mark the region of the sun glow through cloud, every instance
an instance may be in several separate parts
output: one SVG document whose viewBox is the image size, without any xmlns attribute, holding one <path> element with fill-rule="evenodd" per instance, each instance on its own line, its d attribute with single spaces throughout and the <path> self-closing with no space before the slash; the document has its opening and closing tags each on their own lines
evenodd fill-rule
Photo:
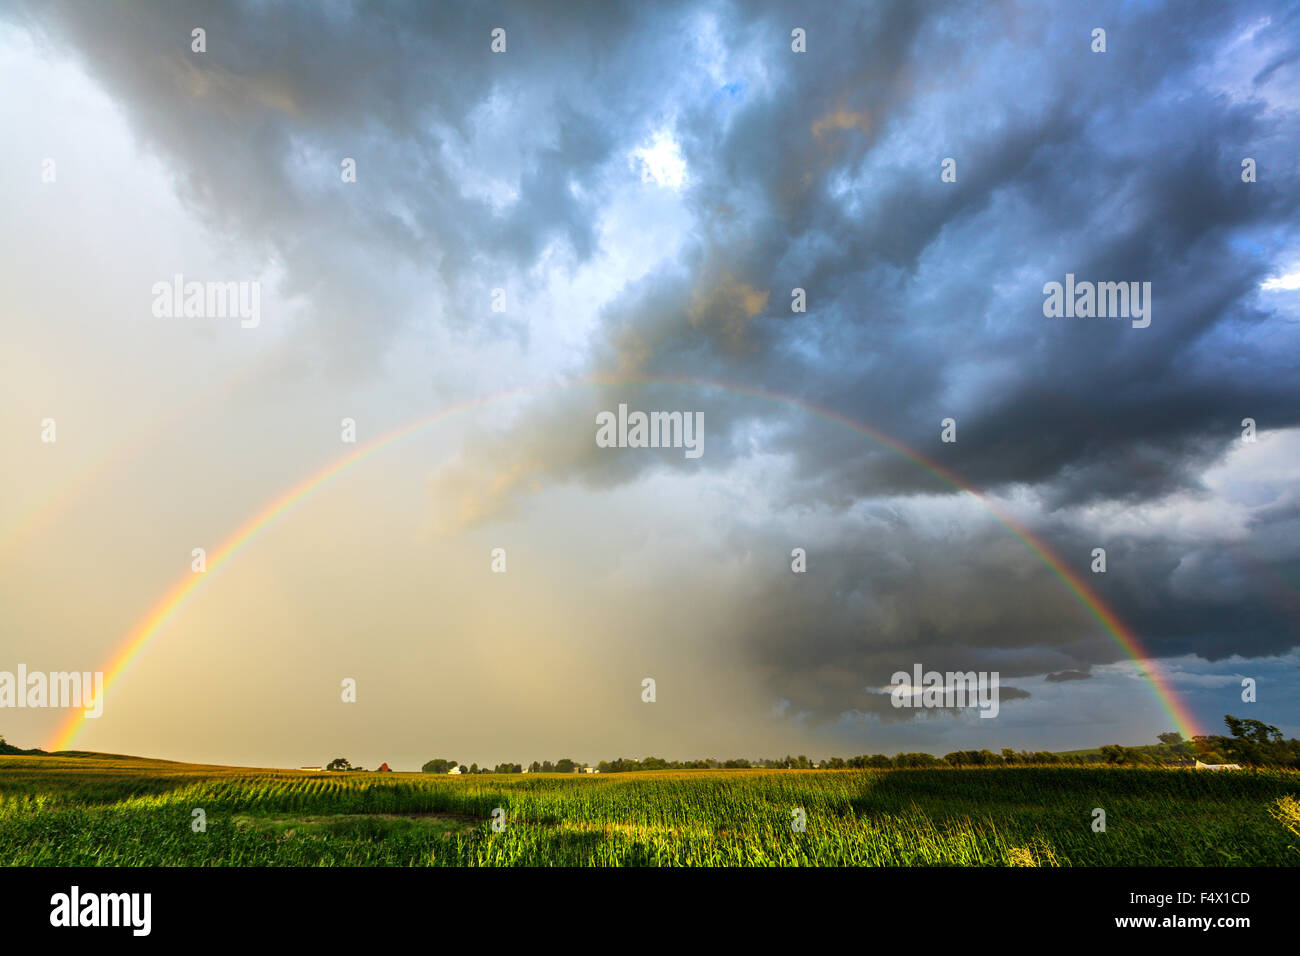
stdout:
<svg viewBox="0 0 1300 956">
<path fill-rule="evenodd" d="M 687 165 L 679 147 L 670 130 L 662 129 L 653 134 L 650 145 L 640 147 L 633 151 L 633 157 L 640 161 L 640 169 L 642 182 L 652 182 L 660 186 L 674 190 L 681 190 L 687 182 Z"/>
</svg>

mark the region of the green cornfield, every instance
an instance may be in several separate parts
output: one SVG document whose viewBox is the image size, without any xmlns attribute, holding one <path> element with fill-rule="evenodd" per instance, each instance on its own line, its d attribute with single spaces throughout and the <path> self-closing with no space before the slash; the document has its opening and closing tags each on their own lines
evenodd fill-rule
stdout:
<svg viewBox="0 0 1300 956">
<path fill-rule="evenodd" d="M 324 773 L 212 767 L 120 757 L 0 757 L 0 861 L 7 865 L 122 866 L 1103 866 L 1300 865 L 1300 833 L 1287 825 L 1287 811 L 1300 795 L 1300 774 L 1284 771 L 1209 772 L 1179 769 L 1066 766 L 868 770 L 704 770 L 595 775 L 437 775 L 393 773 Z M 1094 829 L 1097 808 L 1105 811 L 1105 832 Z"/>
</svg>

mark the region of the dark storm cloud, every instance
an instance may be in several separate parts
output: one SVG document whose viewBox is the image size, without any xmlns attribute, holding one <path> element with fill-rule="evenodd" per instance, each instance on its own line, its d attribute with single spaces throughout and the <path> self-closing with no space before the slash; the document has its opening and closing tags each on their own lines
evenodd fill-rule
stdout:
<svg viewBox="0 0 1300 956">
<path fill-rule="evenodd" d="M 774 696 L 817 721 L 832 721 L 845 712 L 905 720 L 879 692 L 893 673 L 920 664 L 927 670 L 998 671 L 1003 681 L 1046 675 L 1048 683 L 1088 680 L 1094 667 L 1125 658 L 1126 653 L 1070 588 L 1002 527 L 973 516 L 941 534 L 922 527 L 923 505 L 909 510 L 879 506 L 866 518 L 846 515 L 833 536 L 777 535 L 763 526 L 741 527 L 728 542 L 728 551 L 770 556 L 740 600 L 735 636 L 739 651 L 758 666 Z M 1207 534 L 1195 540 L 1119 534 L 1107 538 L 1108 572 L 1094 575 L 1086 572 L 1094 535 L 1058 519 L 1045 533 L 1051 547 L 1088 579 L 1087 586 L 1109 604 L 1157 659 L 1194 653 L 1211 660 L 1281 654 L 1300 643 L 1300 598 L 1293 584 L 1300 576 L 1293 544 L 1300 522 L 1294 513 L 1288 521 L 1271 518 L 1272 536 L 1244 542 Z M 807 573 L 791 574 L 788 554 L 793 545 L 807 548 Z"/>
<path fill-rule="evenodd" d="M 828 7 L 799 12 L 811 39 L 806 59 L 787 53 L 789 17 L 725 8 L 724 29 L 773 51 L 762 60 L 776 92 L 750 96 L 730 123 L 720 125 L 712 102 L 682 109 L 678 127 L 691 176 L 690 202 L 699 226 L 685 254 L 607 310 L 604 337 L 592 350 L 597 369 L 729 380 L 793 395 L 873 424 L 987 489 L 1014 482 L 1038 484 L 1053 506 L 1112 499 L 1141 500 L 1197 485 L 1197 474 L 1238 436 L 1243 409 L 1272 429 L 1300 421 L 1300 390 L 1288 363 L 1295 332 L 1255 304 L 1255 289 L 1274 264 L 1250 246 L 1285 247 L 1300 211 L 1300 177 L 1291 163 L 1300 135 L 1257 101 L 1238 101 L 1205 85 L 1224 44 L 1269 10 L 1267 5 L 1075 12 L 971 8 L 935 15 L 923 5 L 902 4 L 848 14 Z M 793 454 L 809 491 L 832 500 L 885 490 L 933 490 L 941 486 L 912 463 L 871 445 L 826 441 L 825 429 L 768 413 L 772 449 Z M 1042 285 L 1071 272 L 1082 280 L 1151 282 L 1154 301 L 1152 327 L 1134 330 L 1125 320 L 1044 318 Z M 1255 43 L 1298 43 L 1277 21 L 1257 32 Z M 1271 170 L 1254 185 L 1239 180 L 1244 154 Z M 1091 25 L 1109 24 L 1109 52 L 1088 52 Z M 939 161 L 957 158 L 958 183 L 939 183 Z M 807 289 L 809 312 L 790 314 L 790 289 Z M 941 418 L 958 420 L 958 443 L 939 442 Z"/>
<path fill-rule="evenodd" d="M 1293 583 L 1300 579 L 1300 556 L 1295 553 L 1295 535 L 1300 533 L 1300 521 L 1294 513 L 1279 531 L 1293 536 L 1287 541 L 1268 541 L 1268 535 L 1249 539 L 1135 540 L 1120 536 L 1108 542 L 1108 574 L 1094 576 L 1093 587 L 1140 636 L 1144 645 L 1157 656 L 1191 652 L 1213 661 L 1238 655 L 1249 656 L 1281 654 L 1300 643 L 1300 597 Z"/>
<path fill-rule="evenodd" d="M 773 698 L 788 700 L 792 710 L 816 722 L 837 720 L 844 713 L 871 714 L 886 720 L 912 720 L 916 712 L 894 708 L 885 689 L 894 673 L 914 670 L 999 672 L 1004 701 L 1027 695 L 1006 682 L 1063 669 L 1089 666 L 1090 659 L 1109 659 L 1108 637 L 1089 627 L 1087 612 L 1024 547 L 995 528 L 968 521 L 964 530 L 939 533 L 918 528 L 914 513 L 887 506 L 843 519 L 829 538 L 799 532 L 797 521 L 782 535 L 763 525 L 739 527 L 726 542 L 728 552 L 763 555 L 738 600 L 734 636 L 740 654 L 763 674 Z M 807 572 L 791 574 L 789 551 L 799 545 L 807 551 Z"/>
<path fill-rule="evenodd" d="M 1256 408 L 1277 428 L 1297 423 L 1300 394 L 1274 336 L 1291 336 L 1252 306 L 1251 295 L 1272 264 L 1233 245 L 1237 235 L 1294 234 L 1300 182 L 1289 160 L 1298 136 L 1254 104 L 1198 88 L 1196 78 L 1225 42 L 1266 9 L 1182 7 L 1145 13 L 1026 11 L 1015 46 L 1001 49 L 979 16 L 943 30 L 905 16 L 852 29 L 817 29 L 818 56 L 839 63 L 881 63 L 879 75 L 789 68 L 782 77 L 791 85 L 779 108 L 753 109 L 723 140 L 688 158 L 704 181 L 696 194 L 745 196 L 751 210 L 731 232 L 746 236 L 735 273 L 772 279 L 774 308 L 753 324 L 753 350 L 726 350 L 696 341 L 695 362 L 743 379 L 785 383 L 800 395 L 867 421 L 937 457 L 983 488 L 1016 481 L 1047 484 L 1058 504 L 1113 497 L 1143 498 L 1195 484 L 1197 472 L 1238 435 L 1241 408 Z M 1042 316 L 1042 284 L 1068 272 L 1082 279 L 1151 281 L 1155 290 L 1154 325 L 1140 331 L 1109 320 L 1048 320 Z M 856 491 L 933 487 L 910 463 L 866 449 L 851 458 L 795 423 L 782 443 L 819 482 L 831 468 Z M 937 117 L 965 105 L 976 118 L 946 129 L 924 156 L 923 168 L 872 157 L 912 129 L 920 139 Z M 808 123 L 839 108 L 869 116 L 867 131 L 849 130 L 819 150 Z M 854 202 L 830 196 L 833 175 L 870 170 Z M 1269 155 L 1270 182 L 1241 183 L 1241 156 Z M 1111 52 L 1090 55 L 1085 43 L 1091 23 L 1109 23 Z M 812 305 L 807 316 L 788 316 L 788 289 L 807 287 Z M 952 415 L 960 424 L 958 444 L 939 444 L 939 420 Z M 938 183 L 939 158 L 958 158 L 958 184 Z M 968 46 L 952 56 L 936 34 L 960 33 Z M 1002 61 L 962 85 L 962 72 L 990 59 Z M 911 91 L 929 81 L 926 94 L 895 95 L 904 75 Z M 1023 103 L 1002 85 L 1008 76 L 1027 91 Z M 680 350 L 665 343 L 666 362 L 651 367 L 671 368 Z M 1259 37 L 1285 37 L 1277 23 Z"/>
</svg>

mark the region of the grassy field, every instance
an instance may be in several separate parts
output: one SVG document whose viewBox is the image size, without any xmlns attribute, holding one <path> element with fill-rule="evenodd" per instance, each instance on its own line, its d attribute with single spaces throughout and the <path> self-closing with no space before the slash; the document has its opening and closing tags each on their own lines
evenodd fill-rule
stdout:
<svg viewBox="0 0 1300 956">
<path fill-rule="evenodd" d="M 100 756 L 0 757 L 0 861 L 12 865 L 416 866 L 437 865 L 779 865 L 918 866 L 1300 865 L 1300 833 L 1294 832 L 1300 774 L 1282 771 L 1214 772 L 1081 766 L 892 770 L 761 770 L 656 772 L 602 775 L 508 775 L 338 774 L 218 767 Z M 1106 810 L 1106 832 L 1093 832 L 1093 808 Z M 805 832 L 791 831 L 795 807 L 806 814 Z M 206 832 L 193 832 L 194 809 L 206 814 Z M 505 810 L 504 831 L 493 832 L 492 811 Z"/>
</svg>

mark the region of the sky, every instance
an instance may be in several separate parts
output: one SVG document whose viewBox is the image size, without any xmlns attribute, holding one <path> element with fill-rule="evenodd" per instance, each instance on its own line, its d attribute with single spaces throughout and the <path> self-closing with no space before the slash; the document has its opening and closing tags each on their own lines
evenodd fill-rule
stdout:
<svg viewBox="0 0 1300 956">
<path fill-rule="evenodd" d="M 1300 8 L 1283 2 L 736 4 L 17 3 L 0 6 L 0 231 L 0 443 L 0 671 L 107 671 L 128 645 L 139 649 L 71 740 L 75 748 L 254 766 L 317 765 L 339 755 L 366 766 L 660 756 L 681 759 L 1139 745 L 1177 727 L 1150 678 L 1156 673 L 1199 730 L 1220 734 L 1225 712 L 1300 731 Z M 1000 710 L 895 708 L 891 676 L 914 668 L 998 673 Z M 601 446 L 596 416 L 619 407 L 702 415 L 702 451 Z M 1148 319 L 1046 315 L 1046 283 L 1150 283 Z M 257 314 L 169 314 L 157 301 L 175 279 L 258 289 Z M 58 741 L 66 710 L 0 708 L 0 733 L 22 747 Z M 1087 604 L 1105 605 L 1148 655 L 1139 666 Z M 141 626 L 180 587 L 187 595 L 156 629 Z M 239 546 L 200 575 L 192 554 Z"/>
</svg>

